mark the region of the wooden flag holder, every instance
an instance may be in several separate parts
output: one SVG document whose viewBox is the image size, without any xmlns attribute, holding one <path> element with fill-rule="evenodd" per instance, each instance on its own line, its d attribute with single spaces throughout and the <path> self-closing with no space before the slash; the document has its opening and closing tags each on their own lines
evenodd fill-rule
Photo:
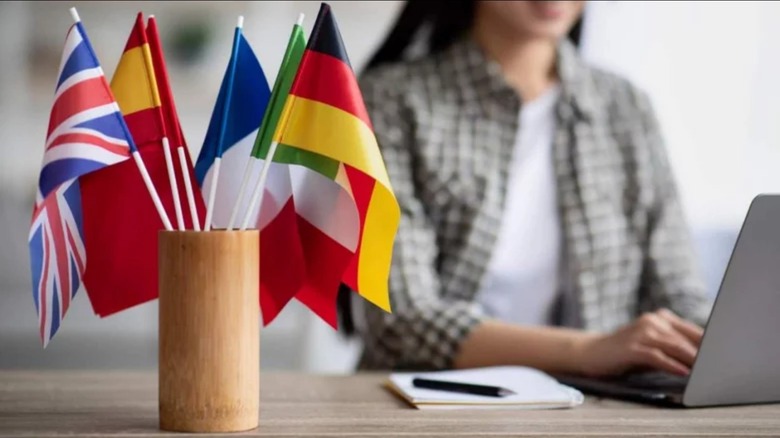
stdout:
<svg viewBox="0 0 780 438">
<path fill-rule="evenodd" d="M 160 231 L 159 236 L 159 409 L 160 428 L 164 430 L 190 432 L 233 432 L 253 429 L 258 426 L 259 384 L 259 232 L 255 230 L 242 231 Z"/>
</svg>

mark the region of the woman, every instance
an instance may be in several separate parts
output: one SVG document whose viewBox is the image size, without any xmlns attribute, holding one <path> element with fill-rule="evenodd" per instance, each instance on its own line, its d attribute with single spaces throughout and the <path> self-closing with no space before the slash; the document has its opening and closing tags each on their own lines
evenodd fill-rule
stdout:
<svg viewBox="0 0 780 438">
<path fill-rule="evenodd" d="M 619 374 L 635 368 L 652 368 L 683 375 L 689 373 L 709 310 L 697 275 L 689 237 L 657 125 L 647 97 L 624 80 L 586 65 L 565 37 L 582 13 L 583 2 L 411 1 L 361 78 L 361 87 L 402 213 L 390 277 L 393 314 L 365 308 L 363 368 L 445 368 L 516 364 L 536 367 L 547 371 L 598 376 Z"/>
</svg>

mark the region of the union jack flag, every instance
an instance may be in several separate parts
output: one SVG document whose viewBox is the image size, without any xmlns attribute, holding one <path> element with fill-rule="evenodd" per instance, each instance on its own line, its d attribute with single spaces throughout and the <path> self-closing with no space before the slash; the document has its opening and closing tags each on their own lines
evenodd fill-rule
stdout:
<svg viewBox="0 0 780 438">
<path fill-rule="evenodd" d="M 78 177 L 127 159 L 135 148 L 120 111 L 81 23 L 77 22 L 70 29 L 66 38 L 48 130 L 29 238 L 34 302 L 38 314 L 40 335 L 44 348 L 58 330 L 72 300 L 80 286 L 86 263 L 81 207 L 81 198 Z"/>
</svg>

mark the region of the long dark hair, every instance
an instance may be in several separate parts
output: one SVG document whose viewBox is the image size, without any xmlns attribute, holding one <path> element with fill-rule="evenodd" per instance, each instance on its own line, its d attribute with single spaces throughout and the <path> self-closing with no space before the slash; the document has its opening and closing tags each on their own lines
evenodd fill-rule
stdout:
<svg viewBox="0 0 780 438">
<path fill-rule="evenodd" d="M 473 25 L 478 0 L 408 0 L 387 37 L 374 54 L 366 66 L 366 71 L 382 64 L 401 61 L 420 31 L 427 29 L 426 49 L 428 54 L 434 54 L 445 49 L 469 31 Z M 580 17 L 569 32 L 568 37 L 575 45 L 579 45 L 582 28 L 582 18 Z"/>
<path fill-rule="evenodd" d="M 383 64 L 401 61 L 418 36 L 418 32 L 428 29 L 426 48 L 428 54 L 434 54 L 444 50 L 470 30 L 473 24 L 477 0 L 407 0 L 391 31 L 369 61 L 365 69 L 369 70 Z M 356 332 L 351 310 L 351 289 L 342 284 L 339 291 L 337 302 L 343 332 L 348 336 Z M 583 18 L 579 18 L 567 36 L 575 45 L 579 45 Z"/>
</svg>

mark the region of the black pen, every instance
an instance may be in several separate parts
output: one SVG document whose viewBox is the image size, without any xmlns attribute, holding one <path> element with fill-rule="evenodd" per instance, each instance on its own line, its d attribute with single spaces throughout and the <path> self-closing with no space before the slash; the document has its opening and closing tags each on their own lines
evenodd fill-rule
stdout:
<svg viewBox="0 0 780 438">
<path fill-rule="evenodd" d="M 412 381 L 413 386 L 419 388 L 462 393 L 484 396 L 497 397 L 502 397 L 511 395 L 515 395 L 515 392 L 508 389 L 495 386 L 482 385 L 454 382 L 427 379 L 423 378 L 414 378 Z"/>
</svg>

